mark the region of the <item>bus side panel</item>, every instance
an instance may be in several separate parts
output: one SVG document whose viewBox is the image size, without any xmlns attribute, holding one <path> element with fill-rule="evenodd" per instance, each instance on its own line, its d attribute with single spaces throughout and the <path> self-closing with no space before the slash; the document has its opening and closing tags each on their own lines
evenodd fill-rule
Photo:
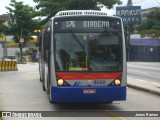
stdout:
<svg viewBox="0 0 160 120">
<path fill-rule="evenodd" d="M 109 87 L 111 86 L 108 86 L 104 87 L 51 87 L 51 101 L 54 102 L 108 102 L 117 101 L 126 100 L 126 87 L 119 86 L 115 86 Z M 84 90 L 96 90 L 96 93 L 90 93 L 92 94 L 86 93 L 84 95 Z"/>
<path fill-rule="evenodd" d="M 123 41 L 122 42 L 123 46 L 122 51 L 123 49 L 123 56 L 122 54 L 123 58 L 123 68 L 122 81 L 121 85 L 124 86 L 128 85 L 127 84 L 127 67 L 126 54 L 126 47 L 125 38 L 124 31 L 123 22 L 121 18 L 122 30 L 122 35 L 123 39 L 122 37 Z"/>
</svg>

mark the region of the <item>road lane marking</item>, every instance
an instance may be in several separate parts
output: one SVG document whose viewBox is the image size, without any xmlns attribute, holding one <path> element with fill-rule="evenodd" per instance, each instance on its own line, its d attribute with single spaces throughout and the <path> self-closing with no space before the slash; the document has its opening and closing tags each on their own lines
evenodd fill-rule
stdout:
<svg viewBox="0 0 160 120">
<path fill-rule="evenodd" d="M 118 117 L 121 116 L 111 111 L 107 110 L 104 111 L 106 112 L 112 116 L 113 116 L 113 119 L 116 120 L 126 120 L 126 118 L 122 117 Z"/>
<path fill-rule="evenodd" d="M 135 71 L 136 70 L 132 71 L 134 70 L 128 70 L 128 72 L 133 73 L 131 72 L 135 73 L 146 74 L 148 74 L 148 72 Z"/>
<path fill-rule="evenodd" d="M 159 83 L 151 82 L 153 83 L 151 84 L 160 85 Z"/>
<path fill-rule="evenodd" d="M 148 82 L 148 81 L 140 79 L 136 79 L 136 80 L 144 82 Z"/>
<path fill-rule="evenodd" d="M 160 85 L 159 83 L 147 81 L 146 80 L 136 79 L 136 80 L 144 82 L 146 82 L 157 85 Z"/>
<path fill-rule="evenodd" d="M 144 80 L 138 79 L 135 80 L 144 82 L 148 83 L 146 82 L 156 85 L 160 85 L 160 83 L 152 82 Z"/>
</svg>

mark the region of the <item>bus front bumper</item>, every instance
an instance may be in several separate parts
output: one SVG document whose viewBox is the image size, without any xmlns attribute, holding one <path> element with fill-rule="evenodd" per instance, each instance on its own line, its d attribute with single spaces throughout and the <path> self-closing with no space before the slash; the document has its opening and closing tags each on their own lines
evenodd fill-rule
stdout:
<svg viewBox="0 0 160 120">
<path fill-rule="evenodd" d="M 112 86 L 90 87 L 92 86 L 86 87 L 70 87 L 66 86 L 68 87 L 51 87 L 50 100 L 52 102 L 106 102 L 119 101 L 126 100 L 126 86 Z"/>
</svg>

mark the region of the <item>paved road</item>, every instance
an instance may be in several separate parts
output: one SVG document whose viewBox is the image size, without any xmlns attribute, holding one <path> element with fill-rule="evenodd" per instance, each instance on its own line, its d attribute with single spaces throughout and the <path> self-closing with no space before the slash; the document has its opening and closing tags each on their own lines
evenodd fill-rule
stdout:
<svg viewBox="0 0 160 120">
<path fill-rule="evenodd" d="M 138 80 L 150 81 L 151 82 L 160 84 L 160 62 L 154 62 L 156 63 L 152 62 L 128 62 L 127 67 L 128 65 L 128 76 L 133 77 Z"/>
<path fill-rule="evenodd" d="M 0 72 L 0 110 L 3 111 L 53 111 L 55 112 L 51 114 L 58 114 L 57 111 L 60 111 L 58 115 L 66 117 L 69 113 L 70 116 L 79 116 L 78 120 L 85 119 L 81 117 L 90 116 L 98 116 L 91 119 L 93 120 L 97 120 L 100 116 L 102 116 L 101 120 L 104 120 L 103 116 L 104 117 L 111 116 L 115 116 L 117 117 L 107 118 L 110 120 L 126 120 L 126 118 L 122 117 L 118 117 L 120 114 L 113 111 L 117 111 L 151 111 L 160 111 L 160 97 L 155 95 L 150 94 L 145 92 L 136 90 L 134 89 L 128 88 L 127 97 L 127 101 L 115 102 L 112 103 L 114 104 L 50 104 L 48 101 L 48 97 L 46 93 L 42 90 L 42 86 L 40 81 L 39 80 L 38 68 L 38 64 L 30 63 L 29 64 L 23 65 L 18 65 L 19 71 L 9 72 Z M 66 119 L 71 120 L 76 119 L 73 117 L 69 118 Z M 152 118 L 142 118 L 146 120 L 150 120 Z M 140 120 L 143 119 L 139 117 L 135 120 Z M 155 117 L 154 120 L 158 120 L 160 118 Z M 132 117 L 130 120 L 134 119 L 136 118 Z M 61 117 L 59 118 L 54 118 L 57 119 L 62 119 Z M 51 119 L 52 118 L 47 118 L 47 119 Z M 8 118 L 6 119 L 4 120 L 8 120 Z M 38 119 L 35 120 L 39 120 L 39 117 Z M 46 119 L 45 117 L 44 120 L 46 120 Z M 89 119 L 91 118 L 86 118 Z M 15 119 L 18 120 L 20 119 Z"/>
</svg>

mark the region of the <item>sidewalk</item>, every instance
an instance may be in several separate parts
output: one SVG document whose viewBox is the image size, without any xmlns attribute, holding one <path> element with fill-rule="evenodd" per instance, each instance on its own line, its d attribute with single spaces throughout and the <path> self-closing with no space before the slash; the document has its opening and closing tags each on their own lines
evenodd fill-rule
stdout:
<svg viewBox="0 0 160 120">
<path fill-rule="evenodd" d="M 127 77 L 127 85 L 128 87 L 137 89 L 147 92 L 157 95 L 159 95 L 160 97 L 160 84 L 152 83 L 153 82 L 139 80 L 131 77 Z"/>
</svg>

